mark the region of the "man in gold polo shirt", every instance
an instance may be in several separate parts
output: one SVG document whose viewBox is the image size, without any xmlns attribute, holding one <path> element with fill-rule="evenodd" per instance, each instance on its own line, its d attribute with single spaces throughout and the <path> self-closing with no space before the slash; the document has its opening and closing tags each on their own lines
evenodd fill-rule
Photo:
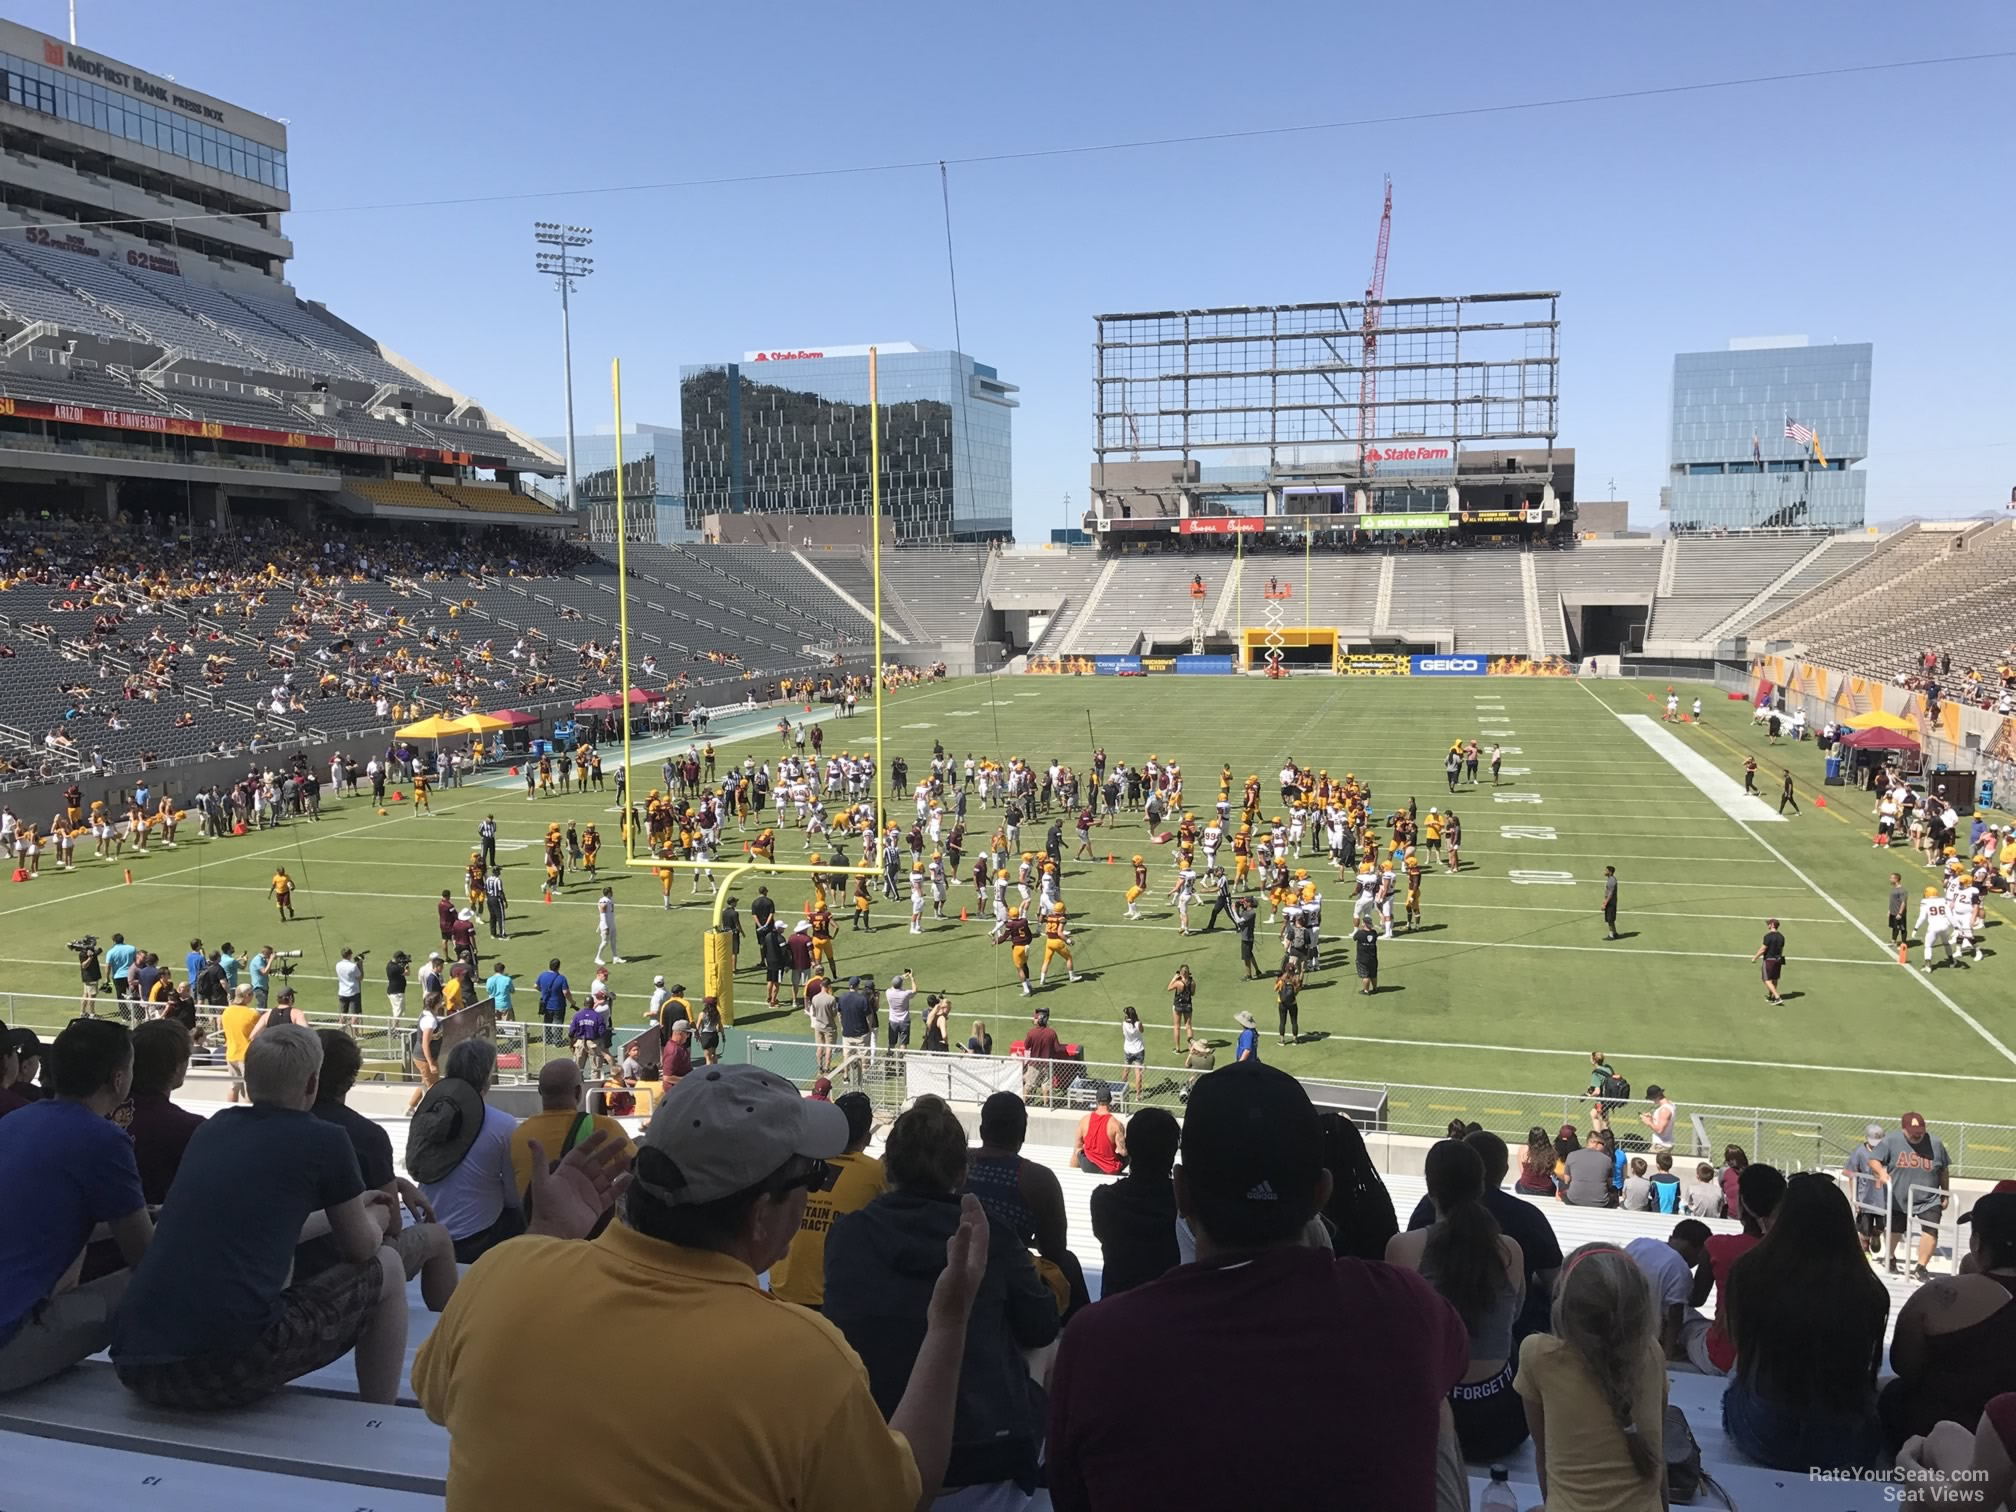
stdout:
<svg viewBox="0 0 2016 1512">
<path fill-rule="evenodd" d="M 448 1511 L 563 1504 L 573 1512 L 653 1512 L 686 1506 L 791 1507 L 806 1512 L 926 1507 L 939 1489 L 948 1454 L 968 1317 L 987 1263 L 987 1223 L 969 1196 L 929 1306 L 927 1330 L 903 1398 L 885 1423 L 859 1357 L 821 1316 L 760 1291 L 756 1277 L 783 1258 L 800 1228 L 808 1191 L 829 1188 L 850 1136 L 846 1114 L 757 1066 L 717 1064 L 683 1078 L 656 1107 L 618 1216 L 593 1243 L 530 1235 L 502 1243 L 469 1270 L 415 1361 L 411 1379 L 423 1408 L 451 1432 Z M 706 1401 L 705 1426 L 665 1453 L 606 1456 L 590 1467 L 526 1425 L 552 1421 L 554 1382 L 607 1380 L 607 1343 L 642 1318 L 663 1319 L 651 1390 L 603 1393 L 595 1410 L 598 1434 L 635 1445 L 662 1441 L 665 1399 Z"/>
<path fill-rule="evenodd" d="M 860 1210 L 885 1191 L 888 1184 L 882 1161 L 865 1153 L 873 1128 L 872 1104 L 864 1092 L 843 1093 L 833 1104 L 848 1117 L 849 1135 L 847 1150 L 830 1162 L 839 1172 L 831 1191 L 808 1193 L 800 1231 L 793 1237 L 787 1256 L 771 1268 L 770 1281 L 773 1294 L 793 1303 L 819 1310 L 824 1304 L 824 1252 L 827 1235 L 835 1217 Z"/>
</svg>

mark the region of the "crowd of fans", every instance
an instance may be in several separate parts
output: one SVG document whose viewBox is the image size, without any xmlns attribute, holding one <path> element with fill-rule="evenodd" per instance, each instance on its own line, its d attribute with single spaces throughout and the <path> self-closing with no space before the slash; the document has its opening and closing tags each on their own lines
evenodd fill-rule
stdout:
<svg viewBox="0 0 2016 1512">
<path fill-rule="evenodd" d="M 1182 1124 L 1153 1108 L 1084 1146 L 1123 1151 L 1123 1173 L 1092 1195 L 1102 1299 L 1091 1301 L 1054 1173 L 1022 1154 L 1030 1114 L 1019 1096 L 999 1092 L 981 1108 L 977 1148 L 944 1101 L 920 1097 L 890 1124 L 878 1157 L 868 1097 L 799 1089 L 757 1066 L 687 1063 L 639 1136 L 586 1111 L 580 1069 L 558 1058 L 539 1073 L 542 1112 L 520 1124 L 486 1102 L 497 1051 L 479 1036 L 455 1044 L 411 1117 L 401 1178 L 384 1128 L 346 1105 L 361 1059 L 348 1034 L 307 1029 L 280 1003 L 258 1018 L 242 1058 L 245 1101 L 204 1120 L 175 1107 L 191 1044 L 177 1020 L 78 1019 L 47 1048 L 19 1031 L 0 1040 L 0 1387 L 19 1390 L 108 1345 L 118 1379 L 143 1402 L 200 1411 L 242 1406 L 351 1354 L 362 1399 L 392 1402 L 401 1388 L 410 1280 L 441 1317 L 413 1363 L 412 1390 L 451 1434 L 450 1499 L 597 1506 L 721 1504 L 817 1507 L 1018 1506 L 1041 1484 L 1059 1509 L 1271 1504 L 1467 1508 L 1468 1472 L 1532 1443 L 1548 1508 L 1662 1508 L 1684 1427 L 1666 1408 L 1669 1370 L 1725 1376 L 1724 1427 L 1743 1456 L 1783 1470 L 1875 1473 L 1892 1464 L 1964 1488 L 1974 1467 L 2001 1468 L 1977 1506 L 2007 1497 L 2016 1345 L 2016 1189 L 1976 1200 L 1962 1272 L 1923 1287 L 1899 1315 L 1880 1392 L 1890 1297 L 1872 1272 L 1854 1208 L 1835 1177 L 1734 1160 L 1724 1174 L 1740 1233 L 1681 1217 L 1668 1235 L 1561 1251 L 1542 1209 L 1518 1195 L 1553 1167 L 1537 1139 L 1514 1174 L 1504 1140 L 1474 1127 L 1426 1151 L 1427 1197 L 1403 1226 L 1353 1124 L 1314 1107 L 1295 1078 L 1252 1059 L 1198 1077 Z M 707 1420 L 673 1455 L 612 1454 L 589 1476 L 528 1425 L 645 1315 L 676 1319 L 675 1378 L 706 1391 Z M 1264 1421 L 1290 1451 L 1190 1453 L 1149 1428 L 1194 1420 L 1200 1390 L 1217 1381 L 1268 1382 Z M 665 1421 L 655 1394 L 601 1396 L 597 1424 L 619 1444 L 651 1443 Z M 1889 1173 L 1931 1140 L 1907 1121 Z"/>
</svg>

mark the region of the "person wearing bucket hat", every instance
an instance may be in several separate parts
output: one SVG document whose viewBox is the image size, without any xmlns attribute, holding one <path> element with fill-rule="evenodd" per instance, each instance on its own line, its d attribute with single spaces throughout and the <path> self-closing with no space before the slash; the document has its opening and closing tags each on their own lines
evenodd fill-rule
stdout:
<svg viewBox="0 0 2016 1512">
<path fill-rule="evenodd" d="M 1435 1505 L 1436 1460 L 1443 1401 L 1468 1368 L 1469 1338 L 1459 1315 L 1417 1273 L 1313 1246 L 1307 1232 L 1333 1191 L 1321 1118 L 1300 1083 L 1278 1068 L 1243 1061 L 1201 1077 L 1191 1092 L 1174 1179 L 1177 1207 L 1195 1235 L 1196 1261 L 1083 1311 L 1065 1329 L 1051 1378 L 1046 1474 L 1056 1506 L 1316 1506 L 1423 1510 Z M 1378 1451 L 1343 1455 L 1170 1456 L 1125 1425 L 1180 1415 L 1200 1380 L 1258 1377 L 1271 1381 L 1268 1434 L 1279 1443 L 1314 1443 L 1347 1421 L 1354 1440 Z"/>
<path fill-rule="evenodd" d="M 2016 1190 L 1999 1188 L 1981 1196 L 1958 1221 L 1969 1236 L 1959 1275 L 1937 1278 L 1916 1292 L 1898 1313 L 1890 1360 L 1896 1376 L 1879 1394 L 1878 1409 L 1892 1449 L 1914 1435 L 1930 1433 L 1942 1420 L 1970 1424 L 1978 1419 L 1992 1397 L 2016 1390 Z"/>
<path fill-rule="evenodd" d="M 454 1241 L 456 1259 L 470 1265 L 493 1246 L 526 1230 L 509 1152 L 516 1119 L 484 1101 L 496 1070 L 496 1048 L 490 1040 L 474 1038 L 460 1041 L 447 1053 L 438 1082 L 426 1092 L 410 1118 L 406 1151 L 407 1171 Z"/>
<path fill-rule="evenodd" d="M 764 1293 L 757 1278 L 785 1256 L 802 1225 L 808 1192 L 827 1183 L 850 1139 L 847 1115 L 758 1066 L 724 1064 L 703 1069 L 666 1092 L 640 1142 L 635 1171 L 614 1221 L 591 1243 L 532 1236 L 499 1248 L 457 1293 L 414 1361 L 413 1385 L 421 1406 L 459 1442 L 484 1441 L 484 1452 L 451 1456 L 447 1496 L 452 1505 L 571 1503 L 594 1509 L 650 1505 L 773 1505 L 786 1496 L 806 1512 L 918 1505 L 936 1495 L 949 1454 L 967 1324 L 989 1250 L 987 1221 L 976 1200 L 967 1197 L 930 1302 L 925 1333 L 901 1400 L 885 1421 L 858 1355 L 822 1316 Z M 706 1381 L 717 1430 L 696 1437 L 673 1456 L 623 1455 L 598 1471 L 586 1502 L 578 1468 L 540 1433 L 495 1436 L 494 1423 L 524 1409 L 534 1381 L 592 1376 L 610 1331 L 647 1314 L 679 1318 L 678 1367 L 686 1379 Z M 606 1430 L 642 1442 L 662 1427 L 662 1403 L 650 1393 L 617 1393 L 596 1409 Z"/>
<path fill-rule="evenodd" d="M 1259 1034 L 1257 1021 L 1250 1011 L 1240 1010 L 1233 1016 L 1240 1029 L 1235 1049 L 1235 1062 L 1258 1061 Z"/>
</svg>

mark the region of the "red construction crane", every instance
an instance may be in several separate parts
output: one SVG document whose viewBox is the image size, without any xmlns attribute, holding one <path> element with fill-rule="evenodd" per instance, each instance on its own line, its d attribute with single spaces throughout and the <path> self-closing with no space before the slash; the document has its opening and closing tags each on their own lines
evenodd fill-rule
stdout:
<svg viewBox="0 0 2016 1512">
<path fill-rule="evenodd" d="M 1374 413 L 1377 393 L 1376 356 L 1389 247 L 1392 216 L 1392 180 L 1388 174 L 1385 178 L 1384 201 L 1372 271 L 1365 291 L 1362 321 L 1362 348 L 1359 393 L 1359 435 L 1361 451 L 1361 473 L 1373 472 L 1372 443 L 1376 437 Z"/>
</svg>

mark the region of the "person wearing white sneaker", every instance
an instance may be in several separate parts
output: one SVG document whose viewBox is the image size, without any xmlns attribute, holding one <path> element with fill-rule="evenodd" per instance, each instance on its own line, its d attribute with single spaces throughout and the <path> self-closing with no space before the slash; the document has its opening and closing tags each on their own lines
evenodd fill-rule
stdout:
<svg viewBox="0 0 2016 1512">
<path fill-rule="evenodd" d="M 594 962 L 598 966 L 604 964 L 604 950 L 608 951 L 610 959 L 609 964 L 626 964 L 625 959 L 620 954 L 617 947 L 615 907 L 612 888 L 605 886 L 600 897 L 596 902 L 598 941 Z"/>
</svg>

